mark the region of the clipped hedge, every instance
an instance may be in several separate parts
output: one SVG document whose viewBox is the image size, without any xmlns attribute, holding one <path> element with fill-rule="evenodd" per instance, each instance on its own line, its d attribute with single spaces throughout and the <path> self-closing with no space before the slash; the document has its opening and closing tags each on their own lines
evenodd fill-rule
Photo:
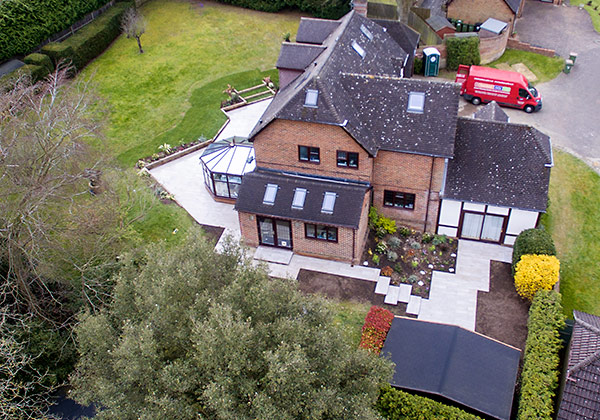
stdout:
<svg viewBox="0 0 600 420">
<path fill-rule="evenodd" d="M 87 14 L 105 5 L 110 0 L 2 0 L 0 4 L 0 61 L 16 55 L 24 55 L 28 53 L 49 37 L 67 28 Z"/>
<path fill-rule="evenodd" d="M 445 41 L 447 49 L 447 68 L 450 70 L 457 70 L 460 64 L 469 65 L 480 65 L 479 42 L 479 36 L 470 36 L 468 37 L 456 37 L 446 38 Z"/>
<path fill-rule="evenodd" d="M 350 10 L 350 0 L 330 0 L 326 1 L 320 0 L 217 0 L 217 1 L 251 9 L 269 12 L 276 12 L 284 8 L 290 7 L 295 8 L 311 13 L 316 17 L 330 19 L 338 19 Z"/>
<path fill-rule="evenodd" d="M 555 256 L 524 254 L 521 258 L 517 265 L 515 277 L 515 288 L 520 296 L 531 301 L 539 290 L 551 290 L 559 279 L 560 262 Z"/>
<path fill-rule="evenodd" d="M 561 342 L 558 331 L 566 325 L 562 310 L 560 294 L 554 291 L 541 290 L 536 295 L 533 301 L 529 312 L 528 327 L 528 334 L 526 343 L 521 381 L 521 388 L 518 415 L 518 420 L 552 420 L 554 405 L 553 399 L 558 385 Z"/>
<path fill-rule="evenodd" d="M 364 324 L 362 328 L 362 334 L 359 346 L 377 354 L 380 353 L 385 341 L 388 332 L 391 326 L 394 316 L 391 312 L 386 309 L 376 306 L 372 306 L 366 316 Z"/>
<path fill-rule="evenodd" d="M 98 56 L 104 51 L 121 32 L 120 27 L 121 18 L 123 14 L 131 5 L 130 3 L 117 3 L 91 23 L 87 25 L 78 31 L 71 37 L 60 43 L 50 43 L 42 48 L 42 52 L 50 56 L 56 65 L 61 60 L 70 61 L 76 70 L 81 70 L 85 65 Z"/>
<path fill-rule="evenodd" d="M 24 58 L 24 63 L 43 67 L 47 70 L 48 74 L 54 70 L 54 66 L 49 56 L 45 54 L 35 53 L 29 55 Z"/>
<path fill-rule="evenodd" d="M 522 231 L 517 237 L 513 246 L 512 263 L 512 270 L 513 276 L 515 275 L 516 267 L 522 256 L 527 254 L 546 255 L 556 255 L 556 251 L 554 243 L 549 233 L 543 229 L 535 228 Z"/>
<path fill-rule="evenodd" d="M 376 404 L 376 408 L 382 416 L 389 420 L 481 420 L 480 417 L 468 413 L 458 408 L 446 405 L 428 398 L 410 394 L 406 392 L 395 389 L 388 385 L 381 389 L 379 398 Z"/>
</svg>

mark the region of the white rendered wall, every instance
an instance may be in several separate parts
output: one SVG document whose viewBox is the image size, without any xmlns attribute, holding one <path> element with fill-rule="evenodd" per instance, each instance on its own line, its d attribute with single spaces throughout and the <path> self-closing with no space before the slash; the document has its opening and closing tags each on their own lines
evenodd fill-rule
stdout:
<svg viewBox="0 0 600 420">
<path fill-rule="evenodd" d="M 524 210 L 512 209 L 509 220 L 506 233 L 512 235 L 517 235 L 523 230 L 536 227 L 538 216 L 538 212 L 528 211 Z"/>
<path fill-rule="evenodd" d="M 441 205 L 439 221 L 438 225 L 444 225 L 449 226 L 458 227 L 460 218 L 461 206 L 461 202 L 459 201 L 443 199 Z"/>
</svg>

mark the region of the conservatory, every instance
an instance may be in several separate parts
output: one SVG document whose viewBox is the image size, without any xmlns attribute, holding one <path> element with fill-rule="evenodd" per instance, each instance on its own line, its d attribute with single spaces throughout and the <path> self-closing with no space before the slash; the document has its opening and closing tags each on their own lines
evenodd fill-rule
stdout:
<svg viewBox="0 0 600 420">
<path fill-rule="evenodd" d="M 236 137 L 220 140 L 213 143 L 206 147 L 200 158 L 200 161 L 203 169 L 204 181 L 207 188 L 215 197 L 233 200 L 237 198 L 243 175 L 254 170 L 256 165 L 254 148 L 246 138 Z"/>
</svg>

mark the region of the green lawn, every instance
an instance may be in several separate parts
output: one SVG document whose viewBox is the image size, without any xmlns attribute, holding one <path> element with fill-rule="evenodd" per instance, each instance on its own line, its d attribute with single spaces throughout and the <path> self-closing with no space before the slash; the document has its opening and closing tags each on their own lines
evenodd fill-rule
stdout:
<svg viewBox="0 0 600 420">
<path fill-rule="evenodd" d="M 547 57 L 540 54 L 511 49 L 507 49 L 503 55 L 497 60 L 485 65 L 491 67 L 501 63 L 506 63 L 510 65 L 518 63 L 523 63 L 538 77 L 538 81 L 532 82 L 533 84 L 546 82 L 555 78 L 562 70 L 564 63 L 563 59 L 559 57 Z"/>
<path fill-rule="evenodd" d="M 330 301 L 330 307 L 334 313 L 334 323 L 339 326 L 350 342 L 358 346 L 361 336 L 361 332 L 367 313 L 372 305 L 348 301 L 339 302 L 337 301 Z"/>
<path fill-rule="evenodd" d="M 555 166 L 552 170 L 550 189 L 550 205 L 547 214 L 543 217 L 542 222 L 553 236 L 561 263 L 560 289 L 563 296 L 563 305 L 565 313 L 571 318 L 573 309 L 600 315 L 600 176 L 580 160 L 567 153 L 554 151 Z"/>
<path fill-rule="evenodd" d="M 223 90 L 230 83 L 239 88 L 259 83 L 261 75 L 257 72 L 246 73 L 246 77 L 238 75 L 230 79 L 226 76 L 255 69 L 266 70 L 274 67 L 284 32 L 296 33 L 299 22 L 299 14 L 269 14 L 213 3 L 204 4 L 170 0 L 154 0 L 144 5 L 141 10 L 148 22 L 146 33 L 141 37 L 145 54 L 138 54 L 135 40 L 119 37 L 107 51 L 84 70 L 83 76 L 92 75 L 99 94 L 106 100 L 109 110 L 109 125 L 102 146 L 115 156 L 122 165 L 132 165 L 140 158 L 154 153 L 162 140 L 168 139 L 172 145 L 192 140 L 202 135 L 210 139 L 225 120 L 219 110 Z M 185 121 L 186 112 L 195 105 L 196 109 Z M 195 123 L 199 124 L 196 130 L 189 129 Z M 206 84 L 209 94 L 201 90 Z M 219 80 L 215 86 L 209 84 Z"/>
<path fill-rule="evenodd" d="M 598 32 L 600 32 L 600 0 L 571 0 L 570 3 L 573 7 L 574 6 L 584 5 L 584 9 L 588 12 L 590 16 L 595 29 Z"/>
</svg>

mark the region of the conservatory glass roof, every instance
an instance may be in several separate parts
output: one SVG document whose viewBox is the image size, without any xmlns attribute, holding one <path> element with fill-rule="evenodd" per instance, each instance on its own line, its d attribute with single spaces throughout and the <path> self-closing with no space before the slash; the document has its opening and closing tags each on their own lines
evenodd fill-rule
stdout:
<svg viewBox="0 0 600 420">
<path fill-rule="evenodd" d="M 255 169 L 256 165 L 255 154 L 253 146 L 248 142 L 246 138 L 236 137 L 220 140 L 213 143 L 206 147 L 200 158 L 202 162 L 211 172 L 242 176 L 246 173 L 251 172 Z"/>
</svg>

